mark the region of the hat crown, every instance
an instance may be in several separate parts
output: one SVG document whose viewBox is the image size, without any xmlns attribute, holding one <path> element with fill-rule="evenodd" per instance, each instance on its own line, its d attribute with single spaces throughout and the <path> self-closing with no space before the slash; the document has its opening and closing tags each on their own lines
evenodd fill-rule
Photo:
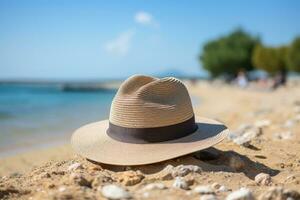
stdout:
<svg viewBox="0 0 300 200">
<path fill-rule="evenodd" d="M 194 116 L 193 110 L 189 94 L 184 84 L 176 78 L 170 77 L 160 79 L 152 77 L 139 75 L 135 75 L 123 82 L 113 100 L 111 107 L 109 120 L 111 124 L 129 128 L 151 128 L 167 126 L 177 124 L 185 121 Z"/>
</svg>

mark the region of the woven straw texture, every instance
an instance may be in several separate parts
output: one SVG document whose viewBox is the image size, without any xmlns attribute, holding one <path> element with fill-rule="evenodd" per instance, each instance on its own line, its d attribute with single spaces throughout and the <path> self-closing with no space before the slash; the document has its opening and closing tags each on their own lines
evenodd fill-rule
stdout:
<svg viewBox="0 0 300 200">
<path fill-rule="evenodd" d="M 159 127 L 177 124 L 185 121 L 189 119 L 194 115 L 190 97 L 186 88 L 180 80 L 170 77 L 161 79 L 145 76 L 136 75 L 126 80 L 120 87 L 112 103 L 109 121 L 116 125 L 129 128 L 148 128 Z"/>
<path fill-rule="evenodd" d="M 223 140 L 229 132 L 226 126 L 219 122 L 211 119 L 195 116 L 195 120 L 198 128 L 195 132 L 181 138 L 162 142 L 142 144 L 121 142 L 113 139 L 106 132 L 109 126 L 109 122 L 121 126 L 131 128 L 148 128 L 159 127 L 177 124 L 191 118 L 194 115 L 190 98 L 187 90 L 183 83 L 177 79 L 173 78 L 167 78 L 159 79 L 151 77 L 137 75 L 129 78 L 120 87 L 112 103 L 109 121 L 105 120 L 85 125 L 74 132 L 71 139 L 71 143 L 74 150 L 79 154 L 91 160 L 102 163 L 118 165 L 138 165 L 149 164 L 166 160 L 187 154 L 207 148 L 216 144 Z"/>
</svg>

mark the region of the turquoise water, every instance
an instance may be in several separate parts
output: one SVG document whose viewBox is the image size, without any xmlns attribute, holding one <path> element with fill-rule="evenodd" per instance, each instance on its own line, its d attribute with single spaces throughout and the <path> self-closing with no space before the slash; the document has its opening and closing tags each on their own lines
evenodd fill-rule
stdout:
<svg viewBox="0 0 300 200">
<path fill-rule="evenodd" d="M 110 104 L 116 91 L 102 91 L 80 92 L 68 92 L 62 91 L 59 85 L 27 85 L 5 84 L 0 84 L 0 154 L 5 154 L 6 152 L 13 151 L 20 149 L 26 149 L 37 145 L 55 142 L 59 142 L 64 143 L 68 142 L 71 135 L 74 130 L 84 124 L 91 122 L 108 118 L 109 112 Z"/>
</svg>

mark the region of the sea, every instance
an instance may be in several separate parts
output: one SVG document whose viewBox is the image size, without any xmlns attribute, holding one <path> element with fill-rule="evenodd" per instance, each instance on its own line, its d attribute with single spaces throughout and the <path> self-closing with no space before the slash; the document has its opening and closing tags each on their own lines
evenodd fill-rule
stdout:
<svg viewBox="0 0 300 200">
<path fill-rule="evenodd" d="M 72 132 L 84 124 L 101 120 L 108 118 L 111 102 L 116 92 L 114 89 L 109 90 L 81 91 L 66 91 L 62 89 L 61 85 L 55 84 L 1 84 L 0 85 L 0 157 L 14 154 L 39 147 L 69 143 Z"/>
</svg>

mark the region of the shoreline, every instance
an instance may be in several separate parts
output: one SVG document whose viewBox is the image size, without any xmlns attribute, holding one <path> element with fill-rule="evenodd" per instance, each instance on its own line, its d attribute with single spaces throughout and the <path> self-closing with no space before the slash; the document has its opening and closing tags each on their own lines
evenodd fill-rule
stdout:
<svg viewBox="0 0 300 200">
<path fill-rule="evenodd" d="M 46 142 L 41 140 L 40 143 L 38 143 L 34 144 L 29 147 L 25 147 L 25 145 L 21 147 L 14 147 L 9 149 L 9 148 L 4 149 L 4 152 L 2 148 L 0 154 L 0 160 L 6 158 L 16 156 L 20 154 L 25 154 L 30 152 L 37 151 L 54 148 L 57 147 L 61 146 L 68 145 L 68 144 L 67 140 L 62 141 L 58 140 L 49 142 Z"/>
</svg>

